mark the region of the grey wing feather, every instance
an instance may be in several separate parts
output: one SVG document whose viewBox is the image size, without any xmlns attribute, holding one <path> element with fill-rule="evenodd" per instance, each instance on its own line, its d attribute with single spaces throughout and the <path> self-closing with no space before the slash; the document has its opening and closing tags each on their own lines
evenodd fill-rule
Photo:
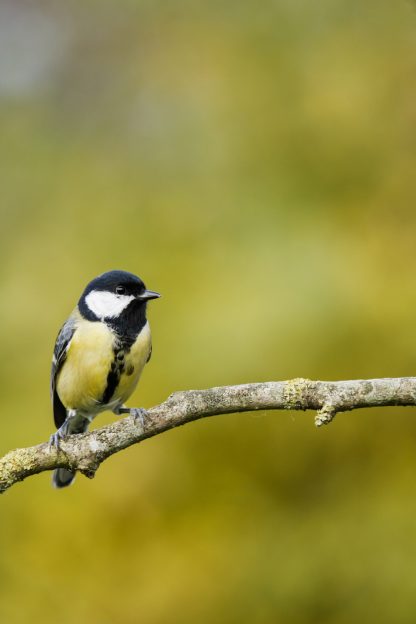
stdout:
<svg viewBox="0 0 416 624">
<path fill-rule="evenodd" d="M 70 317 L 62 327 L 57 337 L 55 345 L 52 363 L 50 385 L 51 397 L 53 404 L 54 418 L 56 426 L 60 427 L 66 419 L 66 410 L 60 400 L 56 390 L 56 377 L 66 358 L 67 351 L 76 328 L 75 319 Z"/>
</svg>

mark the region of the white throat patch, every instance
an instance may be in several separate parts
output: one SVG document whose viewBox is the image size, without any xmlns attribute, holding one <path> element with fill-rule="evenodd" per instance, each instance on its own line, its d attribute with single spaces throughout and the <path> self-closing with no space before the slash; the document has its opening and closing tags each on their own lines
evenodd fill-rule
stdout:
<svg viewBox="0 0 416 624">
<path fill-rule="evenodd" d="M 134 295 L 119 295 L 106 291 L 93 290 L 86 296 L 85 301 L 88 307 L 99 319 L 110 318 L 117 318 L 121 313 L 129 304 L 134 299 Z"/>
</svg>

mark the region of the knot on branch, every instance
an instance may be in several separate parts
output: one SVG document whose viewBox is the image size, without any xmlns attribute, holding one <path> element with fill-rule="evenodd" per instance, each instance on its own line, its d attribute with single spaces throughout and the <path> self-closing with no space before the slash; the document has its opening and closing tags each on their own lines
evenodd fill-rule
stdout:
<svg viewBox="0 0 416 624">
<path fill-rule="evenodd" d="M 319 409 L 315 418 L 315 424 L 318 428 L 323 425 L 328 425 L 332 421 L 336 414 L 337 410 L 335 406 L 329 403 L 325 403 L 320 410 Z"/>
</svg>

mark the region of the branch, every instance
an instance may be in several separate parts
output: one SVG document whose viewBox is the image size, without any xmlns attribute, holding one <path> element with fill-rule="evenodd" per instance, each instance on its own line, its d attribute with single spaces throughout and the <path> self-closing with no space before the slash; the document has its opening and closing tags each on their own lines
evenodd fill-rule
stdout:
<svg viewBox="0 0 416 624">
<path fill-rule="evenodd" d="M 337 413 L 359 408 L 397 405 L 416 406 L 416 377 L 329 382 L 301 379 L 279 382 L 270 382 L 218 387 L 202 390 L 192 390 L 173 393 L 165 402 L 148 410 L 143 425 L 129 416 L 107 426 L 85 434 L 73 435 L 62 441 L 59 452 L 45 443 L 32 447 L 13 450 L 0 459 L 0 493 L 31 475 L 61 467 L 80 472 L 91 479 L 102 462 L 113 454 L 141 441 L 183 424 L 209 416 L 246 411 L 282 409 L 287 410 L 318 410 L 315 422 L 317 426 L 329 423 Z"/>
</svg>

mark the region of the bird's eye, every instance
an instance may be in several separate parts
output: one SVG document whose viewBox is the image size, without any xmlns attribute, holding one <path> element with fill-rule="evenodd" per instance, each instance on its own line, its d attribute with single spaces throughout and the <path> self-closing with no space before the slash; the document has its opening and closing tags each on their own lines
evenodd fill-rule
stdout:
<svg viewBox="0 0 416 624">
<path fill-rule="evenodd" d="M 124 286 L 120 285 L 118 285 L 115 290 L 117 294 L 121 295 L 125 294 L 126 290 Z"/>
</svg>

